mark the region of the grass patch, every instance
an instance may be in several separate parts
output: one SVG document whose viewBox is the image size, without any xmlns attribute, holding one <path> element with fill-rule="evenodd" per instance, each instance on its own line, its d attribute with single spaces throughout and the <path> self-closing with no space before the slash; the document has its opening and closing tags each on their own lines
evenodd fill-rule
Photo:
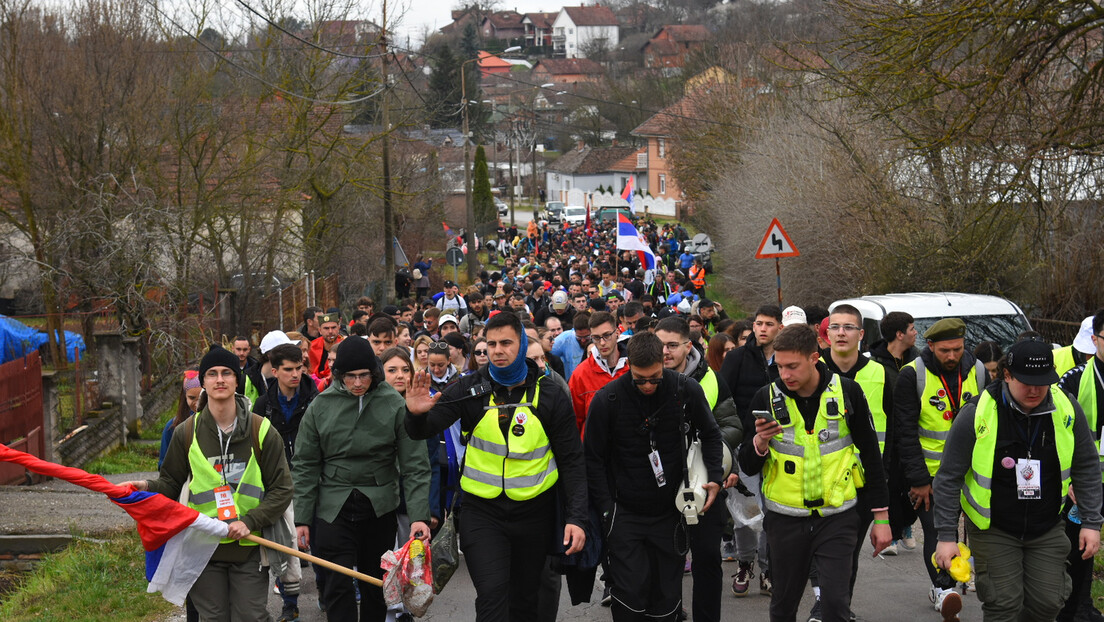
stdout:
<svg viewBox="0 0 1104 622">
<path fill-rule="evenodd" d="M 139 438 L 146 440 L 156 440 L 160 441 L 164 427 L 169 420 L 175 417 L 178 408 L 177 401 L 174 401 L 167 409 L 160 414 L 155 424 L 148 426 L 142 426 L 139 432 Z"/>
<path fill-rule="evenodd" d="M 140 541 L 135 531 L 131 531 L 113 534 L 104 542 L 77 541 L 64 551 L 50 555 L 30 573 L 24 576 L 20 587 L 9 595 L 0 606 L 0 618 L 6 622 L 41 621 L 134 622 L 159 619 L 175 608 L 158 595 L 146 593 L 144 558 Z"/>
<path fill-rule="evenodd" d="M 118 447 L 107 454 L 91 461 L 84 467 L 87 472 L 106 475 L 150 471 L 156 471 L 159 451 L 159 445 L 131 443 L 125 446 Z"/>
</svg>

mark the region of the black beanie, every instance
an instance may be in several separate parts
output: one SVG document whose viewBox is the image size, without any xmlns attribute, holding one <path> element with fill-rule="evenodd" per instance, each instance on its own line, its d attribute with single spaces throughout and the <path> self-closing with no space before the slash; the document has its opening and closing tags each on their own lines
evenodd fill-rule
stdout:
<svg viewBox="0 0 1104 622">
<path fill-rule="evenodd" d="M 343 340 L 337 347 L 336 359 L 333 366 L 336 373 L 344 373 L 364 369 L 377 373 L 379 369 L 379 362 L 370 343 L 365 339 L 358 336 L 352 336 Z"/>
<path fill-rule="evenodd" d="M 212 345 L 209 351 L 205 354 L 200 363 L 199 370 L 199 376 L 201 385 L 208 370 L 214 367 L 226 367 L 234 371 L 238 382 L 238 387 L 242 388 L 242 381 L 239 358 L 231 352 L 218 345 Z"/>
</svg>

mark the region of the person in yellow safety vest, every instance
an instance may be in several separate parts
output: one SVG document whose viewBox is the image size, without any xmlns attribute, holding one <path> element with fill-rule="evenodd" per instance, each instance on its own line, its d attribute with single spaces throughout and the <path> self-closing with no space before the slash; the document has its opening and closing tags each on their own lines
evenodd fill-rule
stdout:
<svg viewBox="0 0 1104 622">
<path fill-rule="evenodd" d="M 892 388 L 889 384 L 887 370 L 882 364 L 860 353 L 860 345 L 864 336 L 862 313 L 852 305 L 842 304 L 834 308 L 828 318 L 827 332 L 829 340 L 829 348 L 821 352 L 821 358 L 829 370 L 857 382 L 862 389 L 867 400 L 882 457 L 882 462 L 888 473 L 889 458 L 886 452 L 887 438 L 892 438 L 892 422 L 888 414 L 892 412 Z M 866 495 L 860 490 L 858 495 L 859 533 L 864 535 L 874 518 L 866 502 Z M 854 592 L 863 537 L 859 537 L 854 551 L 849 593 Z M 811 580 L 816 594 L 819 590 L 819 578 L 814 564 Z M 897 555 L 896 540 L 882 553 L 886 555 Z M 810 617 L 820 619 L 819 601 L 814 606 Z M 890 507 L 891 520 L 895 519 L 892 503 Z"/>
<path fill-rule="evenodd" d="M 685 553 L 678 543 L 684 537 L 683 522 L 689 523 L 690 539 L 698 527 L 716 533 L 705 552 L 718 563 L 719 527 L 708 527 L 702 522 L 724 518 L 725 508 L 718 496 L 724 481 L 721 433 L 700 384 L 664 366 L 665 347 L 657 335 L 645 330 L 628 340 L 627 353 L 629 372 L 599 388 L 588 409 L 584 441 L 590 497 L 606 523 L 608 564 L 614 580 L 610 587 L 612 618 L 620 622 L 674 621 L 681 612 Z M 720 619 L 719 567 L 709 587 L 694 585 L 695 597 L 711 586 L 716 595 L 710 604 L 715 621 Z M 702 468 L 688 470 L 688 459 Z M 689 452 L 700 452 L 700 464 Z M 695 598 L 695 613 L 703 610 Z M 707 560 L 695 557 L 694 566 Z"/>
<path fill-rule="evenodd" d="M 249 412 L 246 399 L 235 394 L 242 379 L 238 357 L 219 346 L 213 346 L 200 362 L 199 372 L 207 402 L 201 399 L 198 412 L 176 428 L 158 478 L 126 482 L 141 490 L 160 493 L 172 499 L 179 498 L 184 483 L 190 478 L 188 505 L 207 515 L 229 523 L 228 537 L 222 540 L 190 591 L 189 596 L 203 620 L 267 621 L 268 567 L 262 567 L 259 546 L 241 539 L 251 533 L 259 535 L 263 528 L 281 524 L 283 513 L 292 500 L 292 482 L 281 438 L 268 421 Z M 287 543 L 291 544 L 291 533 L 286 533 Z"/>
<path fill-rule="evenodd" d="M 1083 320 L 1071 345 L 1055 349 L 1054 354 L 1056 372 L 1061 377 L 1071 370 L 1081 365 L 1096 353 L 1096 349 L 1093 338 L 1096 333 L 1093 330 L 1093 324 L 1094 316 L 1088 316 Z"/>
<path fill-rule="evenodd" d="M 465 492 L 459 537 L 476 592 L 475 620 L 532 620 L 538 589 L 554 532 L 568 555 L 581 551 L 586 540 L 583 526 L 587 520 L 587 487 L 584 459 L 570 399 L 525 356 L 529 342 L 518 314 L 506 310 L 491 317 L 484 328 L 490 363 L 433 396 L 429 393 L 430 379 L 424 371 L 415 375 L 406 395 L 406 428 L 412 438 L 424 439 L 441 432 L 460 419 L 462 432 L 470 437 L 462 464 L 461 489 Z M 557 525 L 557 488 L 562 498 L 564 526 Z"/>
<path fill-rule="evenodd" d="M 1095 355 L 1087 363 L 1078 366 L 1061 376 L 1058 386 L 1073 396 L 1080 405 L 1084 413 L 1090 430 L 1099 447 L 1104 419 L 1104 392 L 1101 388 L 1104 384 L 1104 310 L 1088 318 L 1089 341 L 1093 347 Z M 1072 590 L 1066 604 L 1057 617 L 1058 622 L 1074 622 L 1078 620 L 1093 620 L 1104 619 L 1094 606 L 1091 592 L 1093 561 L 1082 559 L 1076 547 L 1083 522 L 1080 517 L 1080 507 L 1067 503 L 1065 527 L 1071 546 L 1067 569 L 1072 581 Z M 1084 333 L 1080 333 L 1074 342 L 1074 348 L 1080 353 L 1082 346 L 1078 344 Z M 1056 367 L 1059 350 L 1055 350 Z M 1104 462 L 1104 453 L 1100 458 Z"/>
<path fill-rule="evenodd" d="M 728 387 L 709 366 L 703 353 L 690 339 L 690 329 L 687 320 L 679 316 L 669 316 L 658 323 L 654 331 L 663 346 L 663 367 L 686 375 L 700 384 L 725 443 L 730 450 L 738 447 L 743 438 L 743 427 Z M 728 539 L 721 540 L 728 514 L 720 511 L 704 513 L 697 524 L 689 527 L 693 580 L 692 619 L 701 622 L 719 622 L 721 615 L 722 556 L 735 562 L 736 556 L 735 544 L 730 533 Z M 724 490 L 736 486 L 739 480 L 738 473 L 732 472 L 723 483 Z M 719 545 L 723 556 L 716 554 Z M 727 494 L 742 494 L 735 491 Z"/>
<path fill-rule="evenodd" d="M 818 567 L 821 608 L 824 620 L 848 620 L 849 588 L 855 548 L 860 537 L 856 495 L 860 486 L 875 519 L 870 538 L 876 555 L 892 542 L 888 516 L 889 494 L 870 410 L 860 385 L 831 371 L 819 360 L 817 333 L 805 323 L 784 327 L 772 344 L 780 378 L 759 390 L 750 404 L 756 420 L 756 434 L 739 448 L 739 465 L 748 476 L 762 473 L 761 489 L 765 511 L 763 526 L 769 545 L 773 586 L 769 615 L 772 622 L 794 621 L 814 557 Z"/>
<path fill-rule="evenodd" d="M 895 453 L 912 503 L 924 532 L 924 553 L 921 558 L 932 585 L 927 595 L 937 611 L 952 612 L 947 619 L 952 619 L 961 607 L 961 599 L 955 598 L 943 609 L 944 598 L 953 593 L 954 581 L 945 573 L 938 573 L 930 561 L 936 544 L 931 483 L 942 457 L 943 447 L 955 416 L 963 406 L 987 384 L 988 372 L 965 347 L 966 324 L 960 318 L 945 318 L 934 323 L 924 334 L 927 345 L 918 357 L 901 369 L 894 390 Z"/>
<path fill-rule="evenodd" d="M 1101 474 L 1095 445 L 1081 406 L 1053 384 L 1057 381 L 1050 344 L 1026 339 L 1013 345 L 1000 363 L 998 380 L 984 389 L 980 397 L 965 406 L 954 420 L 935 479 L 937 546 L 936 561 L 942 569 L 949 569 L 953 558 L 960 553 L 957 541 L 960 510 L 966 515 L 966 534 L 976 570 L 976 586 L 985 622 L 1010 622 L 1022 620 L 1054 620 L 1071 590 L 1071 581 L 1064 569 L 1070 548 L 1062 518 L 1066 498 L 1075 496 L 1081 522 L 1076 547 L 1080 557 L 1091 562 L 1100 545 Z"/>
</svg>

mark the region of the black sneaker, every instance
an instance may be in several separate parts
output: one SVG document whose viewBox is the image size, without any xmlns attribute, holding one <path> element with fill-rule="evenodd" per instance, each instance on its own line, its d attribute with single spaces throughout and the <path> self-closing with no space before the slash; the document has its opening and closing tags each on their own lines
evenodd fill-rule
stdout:
<svg viewBox="0 0 1104 622">
<path fill-rule="evenodd" d="M 289 604 L 284 604 L 280 615 L 279 622 L 291 622 L 299 619 L 299 611 L 296 606 Z"/>
<path fill-rule="evenodd" d="M 610 588 L 608 585 L 603 588 L 603 592 L 600 604 L 605 607 L 610 607 L 612 604 L 612 597 Z"/>
</svg>

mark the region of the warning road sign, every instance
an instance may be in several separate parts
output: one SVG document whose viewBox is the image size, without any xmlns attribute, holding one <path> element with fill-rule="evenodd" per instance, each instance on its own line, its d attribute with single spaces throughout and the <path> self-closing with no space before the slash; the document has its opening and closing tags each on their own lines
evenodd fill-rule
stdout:
<svg viewBox="0 0 1104 622">
<path fill-rule="evenodd" d="M 777 218 L 774 217 L 754 257 L 760 259 L 790 257 L 795 257 L 800 255 L 800 253 L 781 225 Z"/>
</svg>

